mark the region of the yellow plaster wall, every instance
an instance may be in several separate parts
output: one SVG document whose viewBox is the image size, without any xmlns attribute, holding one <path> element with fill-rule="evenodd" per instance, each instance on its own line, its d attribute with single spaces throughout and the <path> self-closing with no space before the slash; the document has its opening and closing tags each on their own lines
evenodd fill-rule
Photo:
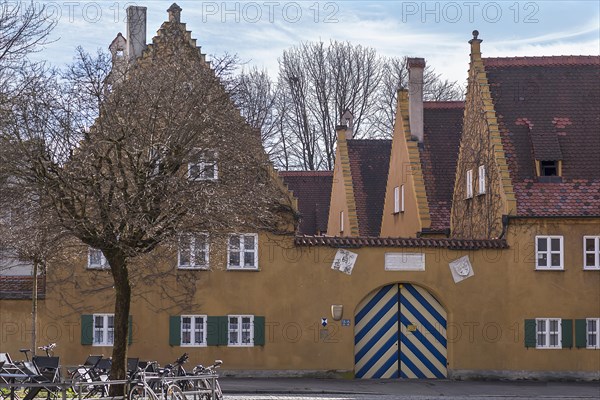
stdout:
<svg viewBox="0 0 600 400">
<path fill-rule="evenodd" d="M 583 349 L 544 350 L 526 349 L 523 343 L 524 319 L 540 317 L 578 318 L 600 317 L 600 271 L 583 271 L 582 266 L 582 235 L 597 234 L 599 220 L 579 221 L 531 221 L 513 220 L 507 238 L 511 246 L 508 250 L 462 251 L 430 248 L 410 249 L 377 247 L 353 249 L 359 256 L 351 276 L 332 270 L 331 265 L 336 249 L 327 247 L 294 247 L 292 237 L 260 236 L 260 271 L 226 271 L 224 255 L 216 242 L 212 248 L 211 258 L 212 271 L 177 271 L 173 254 L 160 259 L 162 274 L 135 284 L 132 312 L 134 324 L 134 342 L 130 348 L 129 355 L 155 359 L 162 363 L 171 362 L 184 351 L 190 353 L 190 365 L 218 358 L 224 360 L 224 368 L 231 370 L 326 370 L 352 371 L 354 360 L 353 327 L 344 327 L 331 319 L 330 308 L 332 304 L 343 304 L 345 318 L 353 320 L 354 312 L 360 301 L 372 291 L 390 283 L 403 282 L 421 285 L 437 297 L 448 313 L 448 366 L 451 371 L 598 371 L 600 367 L 599 351 Z M 110 355 L 111 349 L 80 345 L 80 314 L 112 311 L 110 279 L 100 273 L 86 270 L 83 256 L 71 266 L 73 274 L 49 276 L 47 297 L 40 309 L 41 332 L 53 333 L 42 335 L 39 342 L 58 341 L 58 353 L 65 365 L 81 362 L 89 354 Z M 266 316 L 266 346 L 251 348 L 205 347 L 172 347 L 168 345 L 169 315 L 204 314 L 211 315 L 250 314 Z M 535 271 L 533 250 L 535 234 L 565 234 L 566 271 Z M 30 318 L 28 301 L 2 302 L 0 349 L 14 354 L 29 343 L 26 332 L 9 333 L 7 322 L 22 324 Z M 384 272 L 384 254 L 388 252 L 425 252 L 426 270 L 422 272 Z M 447 263 L 468 254 L 476 275 L 456 285 L 452 279 Z M 323 316 L 330 319 L 326 337 L 321 336 L 320 320 Z M 152 267 L 150 257 L 142 265 Z"/>
</svg>

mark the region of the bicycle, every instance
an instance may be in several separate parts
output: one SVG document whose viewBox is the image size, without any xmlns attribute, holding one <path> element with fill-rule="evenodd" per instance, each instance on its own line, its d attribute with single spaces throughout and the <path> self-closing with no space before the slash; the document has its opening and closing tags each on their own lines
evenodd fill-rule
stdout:
<svg viewBox="0 0 600 400">
<path fill-rule="evenodd" d="M 156 363 L 154 362 L 149 362 L 144 369 L 138 369 L 137 375 L 139 379 L 130 390 L 128 398 L 132 400 L 140 399 L 163 400 L 186 400 L 186 396 L 181 389 L 175 382 L 167 380 L 163 382 L 164 376 L 160 376 L 156 374 L 147 372 L 150 367 L 154 368 Z M 151 385 L 149 381 L 161 379 L 160 385 Z M 159 389 L 158 394 L 154 389 Z"/>
<path fill-rule="evenodd" d="M 222 364 L 222 360 L 215 360 L 214 364 L 205 368 L 203 365 L 198 365 L 194 368 L 192 372 L 194 376 L 198 376 L 207 375 L 207 377 L 198 381 L 198 384 L 203 387 L 200 388 L 210 392 L 205 393 L 201 396 L 201 400 L 223 400 L 223 395 L 222 390 L 218 381 L 218 375 L 216 371 Z M 212 395 L 214 390 L 214 399 Z M 214 383 L 214 389 L 213 386 L 213 381 Z"/>
</svg>

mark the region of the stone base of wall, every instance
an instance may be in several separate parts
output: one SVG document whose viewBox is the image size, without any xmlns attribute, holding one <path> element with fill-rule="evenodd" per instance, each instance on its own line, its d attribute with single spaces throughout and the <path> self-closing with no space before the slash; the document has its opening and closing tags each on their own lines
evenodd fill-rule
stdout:
<svg viewBox="0 0 600 400">
<path fill-rule="evenodd" d="M 502 370 L 448 370 L 448 378 L 455 380 L 527 380 L 550 381 L 600 381 L 600 371 L 524 371 Z"/>
<path fill-rule="evenodd" d="M 600 381 L 600 371 L 522 371 L 500 370 L 448 370 L 448 378 L 452 380 L 522 380 L 545 381 Z M 219 370 L 220 376 L 246 378 L 318 378 L 341 379 L 354 379 L 354 372 L 346 370 Z"/>
<path fill-rule="evenodd" d="M 354 379 L 354 372 L 345 370 L 219 370 L 218 372 L 220 376 L 246 378 L 274 378 L 278 377 L 283 378 L 318 378 L 341 379 Z"/>
</svg>

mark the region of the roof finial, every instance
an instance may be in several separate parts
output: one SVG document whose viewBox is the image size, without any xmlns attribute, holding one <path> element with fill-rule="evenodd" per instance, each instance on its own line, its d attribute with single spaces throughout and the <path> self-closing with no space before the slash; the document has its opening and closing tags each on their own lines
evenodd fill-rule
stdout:
<svg viewBox="0 0 600 400">
<path fill-rule="evenodd" d="M 478 38 L 479 34 L 479 30 L 475 30 L 472 32 L 473 38 L 468 42 L 471 46 L 471 60 L 481 59 L 481 54 L 480 45 L 483 40 Z"/>
<path fill-rule="evenodd" d="M 169 22 L 171 22 L 180 23 L 181 11 L 183 10 L 175 3 L 173 3 L 169 8 L 167 11 L 169 16 Z"/>
</svg>

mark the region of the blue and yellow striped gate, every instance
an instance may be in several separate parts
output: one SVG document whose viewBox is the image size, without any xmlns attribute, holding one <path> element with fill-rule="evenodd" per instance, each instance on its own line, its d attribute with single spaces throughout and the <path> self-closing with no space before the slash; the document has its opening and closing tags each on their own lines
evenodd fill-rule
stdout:
<svg viewBox="0 0 600 400">
<path fill-rule="evenodd" d="M 425 289 L 411 284 L 392 284 L 375 291 L 368 295 L 358 306 L 355 317 L 355 374 L 357 378 L 445 378 L 447 374 L 446 362 L 447 358 L 446 345 L 446 312 L 437 300 Z"/>
</svg>

